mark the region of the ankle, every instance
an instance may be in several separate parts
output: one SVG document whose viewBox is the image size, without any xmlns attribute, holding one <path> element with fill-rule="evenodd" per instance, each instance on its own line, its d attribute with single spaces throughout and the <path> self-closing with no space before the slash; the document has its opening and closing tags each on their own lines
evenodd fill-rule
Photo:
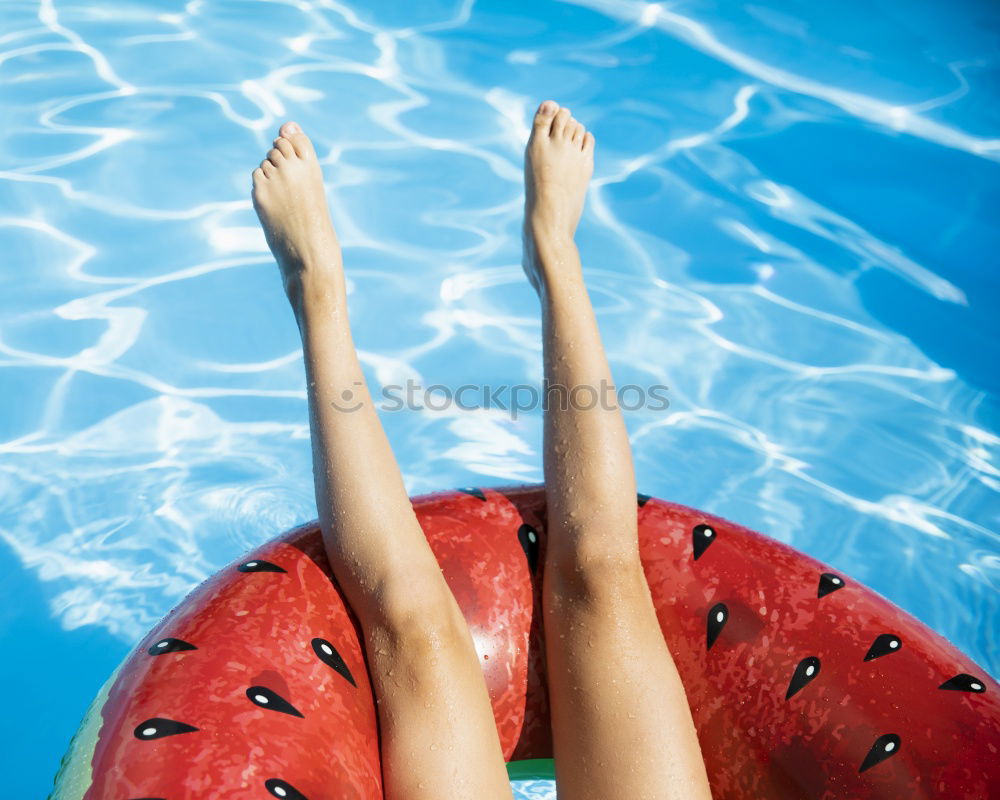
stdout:
<svg viewBox="0 0 1000 800">
<path fill-rule="evenodd" d="M 320 269 L 304 267 L 293 274 L 286 274 L 283 279 L 285 292 L 295 314 L 298 319 L 318 313 L 332 311 L 346 306 L 346 286 L 338 263 L 336 270 L 329 267 Z"/>
<path fill-rule="evenodd" d="M 524 267 L 531 277 L 542 302 L 552 297 L 567 296 L 578 296 L 585 289 L 581 264 L 578 251 L 571 237 L 556 234 L 541 236 L 535 236 L 526 231 L 523 250 Z"/>
<path fill-rule="evenodd" d="M 575 231 L 573 226 L 553 215 L 543 213 L 537 207 L 529 213 L 525 222 L 525 238 L 531 242 L 535 247 L 548 251 L 576 251 L 574 239 Z"/>
</svg>

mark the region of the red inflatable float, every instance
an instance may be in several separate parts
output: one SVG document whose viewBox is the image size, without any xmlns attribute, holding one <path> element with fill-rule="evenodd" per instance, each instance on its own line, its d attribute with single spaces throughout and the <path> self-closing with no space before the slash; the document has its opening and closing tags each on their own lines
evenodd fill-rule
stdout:
<svg viewBox="0 0 1000 800">
<path fill-rule="evenodd" d="M 702 512 L 640 495 L 639 534 L 644 566 L 663 629 L 688 692 L 715 798 L 907 798 L 1000 798 L 1000 688 L 986 673 L 939 636 L 876 594 L 780 543 Z M 330 575 L 316 522 L 281 535 L 210 578 L 162 621 L 116 671 L 91 708 L 64 761 L 53 797 L 62 800 L 116 800 L 209 798 L 306 800 L 382 798 L 376 713 L 358 626 Z M 545 493 L 538 487 L 447 492 L 414 499 L 416 512 L 474 635 L 507 760 L 551 757 L 538 591 L 545 544 Z"/>
</svg>

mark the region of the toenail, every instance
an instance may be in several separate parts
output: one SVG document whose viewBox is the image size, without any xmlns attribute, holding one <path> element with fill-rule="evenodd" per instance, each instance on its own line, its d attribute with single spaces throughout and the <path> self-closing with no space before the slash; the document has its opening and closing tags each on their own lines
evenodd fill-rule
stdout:
<svg viewBox="0 0 1000 800">
<path fill-rule="evenodd" d="M 297 123 L 293 122 L 287 122 L 287 129 L 290 134 L 294 134 L 301 133 L 301 130 Z"/>
<path fill-rule="evenodd" d="M 539 109 L 539 112 L 546 115 L 550 115 L 556 111 L 558 107 L 553 101 L 547 100 L 542 103 Z"/>
</svg>

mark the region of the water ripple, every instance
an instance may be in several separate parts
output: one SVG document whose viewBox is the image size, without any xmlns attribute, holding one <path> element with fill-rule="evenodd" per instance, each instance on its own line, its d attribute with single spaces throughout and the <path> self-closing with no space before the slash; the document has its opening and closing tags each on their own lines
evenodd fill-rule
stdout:
<svg viewBox="0 0 1000 800">
<path fill-rule="evenodd" d="M 995 48 L 974 17 L 889 3 L 870 21 L 866 3 L 797 8 L 765 1 L 721 11 L 710 4 L 589 0 L 537 5 L 471 1 L 368 5 L 335 1 L 131 4 L 120 8 L 93 0 L 10 3 L 0 41 L 0 99 L 10 113 L 0 140 L 0 282 L 0 535 L 42 590 L 51 613 L 66 629 L 99 626 L 130 643 L 198 582 L 250 545 L 315 514 L 299 339 L 249 202 L 249 174 L 283 118 L 293 117 L 314 133 L 349 268 L 352 317 L 364 367 L 373 384 L 538 383 L 541 371 L 537 301 L 520 274 L 521 154 L 535 102 L 550 95 L 570 104 L 599 140 L 597 167 L 580 236 L 593 296 L 618 384 L 670 386 L 670 409 L 628 414 L 642 490 L 708 509 L 790 542 L 867 583 L 938 629 L 996 674 L 998 487 L 996 284 L 987 256 L 1000 248 L 992 210 L 1000 181 Z M 409 490 L 540 479 L 541 417 L 486 409 L 384 413 Z"/>
</svg>

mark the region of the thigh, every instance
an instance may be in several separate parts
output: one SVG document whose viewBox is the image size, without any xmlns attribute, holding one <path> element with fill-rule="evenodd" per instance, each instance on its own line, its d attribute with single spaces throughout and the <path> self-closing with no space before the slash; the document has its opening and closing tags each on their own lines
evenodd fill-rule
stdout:
<svg viewBox="0 0 1000 800">
<path fill-rule="evenodd" d="M 660 630 L 640 564 L 623 570 L 617 567 L 595 570 L 593 581 L 573 570 L 571 576 L 546 575 L 545 624 L 556 770 L 560 800 L 603 800 L 620 797 L 632 800 L 709 800 L 705 771 L 684 690 Z"/>
<path fill-rule="evenodd" d="M 510 800 L 512 795 L 486 684 L 464 619 L 450 592 L 442 602 L 426 601 L 415 604 L 414 610 L 387 620 L 381 614 L 378 624 L 371 626 L 367 646 L 371 673 L 379 711 L 383 778 L 386 800 Z"/>
</svg>

